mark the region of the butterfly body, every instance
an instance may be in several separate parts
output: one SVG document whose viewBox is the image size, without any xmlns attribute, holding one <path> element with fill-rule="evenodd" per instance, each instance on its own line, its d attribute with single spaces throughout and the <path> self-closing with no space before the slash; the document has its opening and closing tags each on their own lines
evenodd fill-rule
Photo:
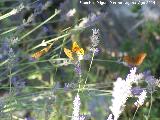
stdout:
<svg viewBox="0 0 160 120">
<path fill-rule="evenodd" d="M 79 60 L 83 59 L 84 51 L 84 49 L 79 47 L 79 45 L 75 42 L 73 42 L 72 47 L 72 49 L 71 50 L 66 48 L 64 48 L 64 51 L 68 58 L 72 60 L 74 60 L 74 57 L 75 59 L 77 55 L 78 59 Z"/>
</svg>

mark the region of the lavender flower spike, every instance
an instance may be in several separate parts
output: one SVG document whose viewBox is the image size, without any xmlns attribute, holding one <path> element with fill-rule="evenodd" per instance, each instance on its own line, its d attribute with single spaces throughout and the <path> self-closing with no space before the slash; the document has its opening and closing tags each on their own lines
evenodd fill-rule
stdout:
<svg viewBox="0 0 160 120">
<path fill-rule="evenodd" d="M 128 98 L 131 94 L 131 90 L 130 92 L 131 86 L 124 80 L 121 79 L 123 78 L 118 78 L 116 82 L 114 83 L 114 87 L 112 95 L 113 97 L 112 102 L 112 106 L 110 107 L 110 111 L 111 109 L 113 116 L 114 114 L 114 120 L 117 120 L 119 117 L 125 106 L 125 104 Z"/>
<path fill-rule="evenodd" d="M 79 120 L 85 120 L 85 116 L 81 115 L 79 118 Z"/>
<path fill-rule="evenodd" d="M 75 65 L 75 72 L 79 75 L 81 75 L 82 72 L 81 69 L 80 63 L 79 63 Z"/>
<path fill-rule="evenodd" d="M 107 119 L 108 120 L 113 120 L 113 115 L 111 113 Z"/>
<path fill-rule="evenodd" d="M 140 96 L 138 96 L 138 100 L 134 103 L 137 107 L 142 106 L 144 104 L 144 100 L 145 100 L 147 96 L 146 95 L 147 93 L 144 89 Z"/>
<path fill-rule="evenodd" d="M 114 117 L 114 120 L 117 120 L 119 117 L 121 113 L 124 109 L 126 102 L 129 96 L 130 97 L 132 95 L 131 88 L 132 88 L 132 84 L 135 83 L 142 78 L 142 75 L 137 75 L 136 73 L 136 69 L 137 71 L 136 67 L 134 69 L 133 67 L 130 71 L 130 74 L 128 74 L 125 80 L 122 80 L 122 78 L 118 78 L 116 82 L 115 81 L 112 95 L 113 97 L 112 102 L 112 106 L 110 106 L 110 110 L 111 110 Z"/>
<path fill-rule="evenodd" d="M 81 102 L 80 104 L 80 98 L 78 92 L 73 102 L 73 108 L 72 119 L 70 120 L 79 120 L 80 106 Z"/>
<path fill-rule="evenodd" d="M 93 33 L 91 37 L 90 38 L 92 43 L 92 47 L 95 48 L 99 43 L 99 29 L 92 29 Z"/>
</svg>

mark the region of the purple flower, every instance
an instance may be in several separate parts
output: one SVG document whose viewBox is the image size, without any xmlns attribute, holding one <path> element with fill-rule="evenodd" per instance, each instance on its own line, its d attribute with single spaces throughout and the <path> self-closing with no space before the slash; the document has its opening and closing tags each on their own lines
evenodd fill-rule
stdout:
<svg viewBox="0 0 160 120">
<path fill-rule="evenodd" d="M 147 96 L 146 97 L 147 92 L 144 90 L 143 90 L 138 97 L 138 99 L 134 104 L 138 107 L 142 106 L 144 104 L 144 100 L 145 100 Z"/>
<path fill-rule="evenodd" d="M 79 75 L 81 75 L 81 70 L 80 63 L 79 63 L 75 65 L 75 72 Z"/>
<path fill-rule="evenodd" d="M 91 44 L 92 47 L 90 48 L 96 48 L 94 47 L 98 46 L 99 42 L 99 29 L 92 29 L 92 33 L 93 31 L 92 36 L 90 36 L 91 41 L 92 45 Z"/>
<path fill-rule="evenodd" d="M 125 80 L 123 80 L 123 79 L 119 77 L 118 79 L 117 77 L 117 81 L 114 84 L 114 86 L 112 94 L 112 105 L 110 106 L 110 110 L 111 110 L 114 117 L 114 120 L 117 120 L 124 109 L 127 99 L 132 95 L 131 88 L 132 90 L 132 84 L 135 83 L 142 78 L 141 75 L 137 75 L 136 72 L 137 68 L 136 67 L 131 69 L 129 74 L 127 76 Z"/>
<path fill-rule="evenodd" d="M 2 49 L 5 50 L 9 50 L 9 45 L 8 40 L 5 40 L 3 44 L 2 45 Z"/>
<path fill-rule="evenodd" d="M 8 52 L 8 68 L 14 68 L 12 67 L 16 65 L 15 64 L 18 60 L 16 57 L 16 56 L 14 51 L 11 47 Z"/>
<path fill-rule="evenodd" d="M 98 49 L 97 47 L 99 43 L 99 29 L 92 29 L 92 33 L 93 32 L 91 37 L 90 35 L 91 42 L 91 46 L 89 48 L 89 53 L 84 55 L 84 60 L 90 60 L 92 57 L 94 52 L 95 57 L 100 51 L 99 47 Z"/>
<path fill-rule="evenodd" d="M 138 87 L 140 86 L 136 87 L 135 87 L 131 89 L 132 94 L 135 96 L 136 95 L 140 95 L 143 91 L 145 89 Z"/>
<path fill-rule="evenodd" d="M 32 117 L 31 116 L 31 112 L 27 112 L 25 116 L 25 120 L 36 120 Z"/>
<path fill-rule="evenodd" d="M 77 83 L 72 82 L 70 83 L 65 83 L 64 86 L 64 91 L 68 91 L 70 89 L 74 89 L 76 87 Z"/>
<path fill-rule="evenodd" d="M 36 59 L 29 56 L 28 59 L 31 63 L 32 62 L 36 61 Z"/>
<path fill-rule="evenodd" d="M 30 117 L 26 117 L 25 120 L 36 120 L 34 118 Z"/>
<path fill-rule="evenodd" d="M 79 120 L 85 120 L 86 117 L 84 115 L 80 115 L 79 118 Z"/>
<path fill-rule="evenodd" d="M 86 54 L 84 56 L 84 60 L 89 60 L 93 57 L 91 57 L 91 53 Z"/>
<path fill-rule="evenodd" d="M 99 54 L 100 50 L 99 48 L 95 48 L 95 55 Z"/>
<path fill-rule="evenodd" d="M 42 2 L 39 2 L 36 6 L 34 10 L 34 15 L 36 15 L 41 14 L 43 5 Z"/>
<path fill-rule="evenodd" d="M 88 16 L 82 19 L 83 20 L 79 23 L 78 27 L 86 27 L 91 26 L 103 19 L 106 15 L 106 13 L 102 13 L 98 11 L 99 12 L 93 13 L 92 13 Z M 76 27 L 77 27 L 77 26 L 76 25 Z"/>
<path fill-rule="evenodd" d="M 100 49 L 98 48 L 90 48 L 91 53 L 93 54 L 93 52 L 95 56 L 96 55 L 100 52 Z"/>
<path fill-rule="evenodd" d="M 17 93 L 18 94 L 25 86 L 25 82 L 18 77 L 19 76 L 15 76 L 11 78 L 11 81 Z"/>
<path fill-rule="evenodd" d="M 43 26 L 43 30 L 46 34 L 49 30 L 47 26 Z"/>
<path fill-rule="evenodd" d="M 144 75 L 144 80 L 145 80 L 147 84 L 147 88 L 148 92 L 154 92 L 155 90 L 155 88 L 157 84 L 157 79 L 153 77 L 155 76 L 152 76 L 150 71 L 146 71 L 142 74 Z"/>
</svg>

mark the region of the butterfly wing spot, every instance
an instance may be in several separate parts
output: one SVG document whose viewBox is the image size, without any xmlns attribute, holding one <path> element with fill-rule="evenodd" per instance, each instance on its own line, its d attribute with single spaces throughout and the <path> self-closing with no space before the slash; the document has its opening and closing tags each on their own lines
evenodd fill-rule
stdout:
<svg viewBox="0 0 160 120">
<path fill-rule="evenodd" d="M 80 52 L 83 56 L 84 54 L 84 49 L 82 48 L 81 47 Z"/>
<path fill-rule="evenodd" d="M 66 48 L 64 48 L 64 51 L 68 58 L 72 60 L 74 60 L 73 56 L 72 51 Z"/>
<path fill-rule="evenodd" d="M 80 50 L 75 53 L 79 56 L 80 55 L 84 56 L 84 49 L 82 47 Z"/>
</svg>

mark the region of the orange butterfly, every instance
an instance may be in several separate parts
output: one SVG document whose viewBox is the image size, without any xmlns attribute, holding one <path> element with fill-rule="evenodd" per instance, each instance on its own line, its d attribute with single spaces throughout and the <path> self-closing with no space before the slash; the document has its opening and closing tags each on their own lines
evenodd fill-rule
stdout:
<svg viewBox="0 0 160 120">
<path fill-rule="evenodd" d="M 35 53 L 31 55 L 32 58 L 37 59 L 43 55 L 48 52 L 53 44 L 50 44 L 50 45 Z"/>
<path fill-rule="evenodd" d="M 128 55 L 123 57 L 123 61 L 129 65 L 133 66 L 137 66 L 141 65 L 145 58 L 147 54 L 142 52 L 143 53 L 139 53 L 138 55 L 134 57 L 128 56 Z"/>
<path fill-rule="evenodd" d="M 69 59 L 74 60 L 74 54 L 75 52 L 77 56 L 80 61 L 83 57 L 84 55 L 84 49 L 79 47 L 79 45 L 75 42 L 73 42 L 72 47 L 72 49 L 70 50 L 66 48 L 64 48 L 64 51 L 66 55 L 67 55 Z"/>
</svg>

